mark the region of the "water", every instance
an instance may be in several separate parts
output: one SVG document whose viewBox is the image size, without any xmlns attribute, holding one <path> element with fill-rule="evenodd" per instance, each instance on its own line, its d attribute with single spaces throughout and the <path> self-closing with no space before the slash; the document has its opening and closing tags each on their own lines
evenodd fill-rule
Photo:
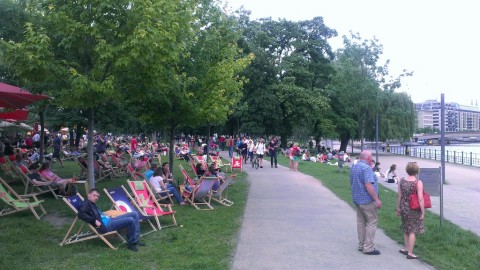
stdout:
<svg viewBox="0 0 480 270">
<path fill-rule="evenodd" d="M 462 164 L 471 166 L 480 167 L 480 144 L 476 143 L 474 144 L 446 145 L 445 148 L 445 160 L 449 163 Z M 391 146 L 391 153 L 395 154 L 406 155 L 427 159 L 441 160 L 441 146 L 430 146 L 426 145 L 424 146 L 409 146 L 408 153 L 404 153 L 406 152 L 405 146 Z"/>
</svg>

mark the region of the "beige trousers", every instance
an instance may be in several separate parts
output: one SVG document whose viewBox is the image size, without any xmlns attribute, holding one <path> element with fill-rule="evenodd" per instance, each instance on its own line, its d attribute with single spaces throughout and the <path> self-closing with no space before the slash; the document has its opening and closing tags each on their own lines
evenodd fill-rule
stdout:
<svg viewBox="0 0 480 270">
<path fill-rule="evenodd" d="M 378 221 L 377 210 L 375 202 L 374 201 L 365 205 L 361 205 L 357 206 L 357 221 L 358 245 L 358 249 L 363 251 L 365 253 L 370 252 L 374 250 L 374 240 Z"/>
</svg>

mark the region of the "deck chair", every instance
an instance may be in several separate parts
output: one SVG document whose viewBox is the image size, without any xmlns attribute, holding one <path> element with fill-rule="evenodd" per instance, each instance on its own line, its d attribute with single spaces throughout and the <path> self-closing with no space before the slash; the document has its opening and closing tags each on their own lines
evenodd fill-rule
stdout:
<svg viewBox="0 0 480 270">
<path fill-rule="evenodd" d="M 191 169 L 192 170 L 194 174 L 196 179 L 198 179 L 202 176 L 200 175 L 198 175 L 196 165 L 194 163 L 190 162 L 189 162 Z"/>
<path fill-rule="evenodd" d="M 145 233 L 141 234 L 141 236 L 157 231 L 157 230 L 153 224 L 150 220 L 154 216 L 148 216 L 144 215 L 135 201 L 128 192 L 123 186 L 115 187 L 113 188 L 103 189 L 109 199 L 111 200 L 112 204 L 112 209 L 114 208 L 117 210 L 127 212 L 137 212 L 140 222 L 147 222 L 152 229 Z"/>
<path fill-rule="evenodd" d="M 35 194 L 23 195 L 19 195 L 9 186 L 7 182 L 0 177 L 0 200 L 12 208 L 3 209 L 0 213 L 0 216 L 4 216 L 25 210 L 30 210 L 37 219 L 40 219 L 42 216 L 47 214 L 45 210 L 42 205 L 43 200 L 38 200 Z M 36 206 L 40 209 L 41 213 L 40 215 L 36 212 Z M 33 197 L 33 201 L 29 199 Z"/>
<path fill-rule="evenodd" d="M 185 196 L 185 201 L 192 205 L 192 206 L 198 210 L 211 210 L 215 209 L 210 204 L 212 196 L 212 192 L 211 191 L 213 186 L 215 182 L 219 180 L 217 177 L 202 177 L 199 181 L 197 185 L 193 187 L 193 189 L 188 196 Z"/>
<path fill-rule="evenodd" d="M 18 177 L 15 172 L 14 172 L 11 164 L 8 159 L 8 157 L 0 157 L 0 167 L 5 174 L 6 177 L 7 175 L 10 179 L 14 180 L 12 179 L 18 178 Z"/>
<path fill-rule="evenodd" d="M 78 175 L 79 178 L 83 179 L 87 177 L 88 171 L 86 166 L 79 161 L 78 157 L 74 157 L 76 158 L 74 159 L 78 165 L 80 169 L 80 173 Z"/>
<path fill-rule="evenodd" d="M 167 204 L 159 204 L 155 198 L 154 194 L 150 189 L 147 182 L 145 180 L 141 181 L 133 181 L 127 180 L 128 185 L 135 197 L 137 204 L 140 208 L 143 214 L 147 216 L 153 216 L 156 221 L 158 229 L 161 230 L 162 228 L 159 217 L 164 216 L 171 216 L 173 224 L 164 227 L 176 226 L 177 224 L 174 214 L 176 212 L 172 210 L 171 205 Z M 164 210 L 165 207 L 168 210 Z"/>
<path fill-rule="evenodd" d="M 213 163 L 215 163 L 216 167 L 219 168 L 229 168 L 230 170 L 230 172 L 232 172 L 231 167 L 231 163 L 223 163 L 222 158 L 218 156 L 215 156 L 209 155 L 210 158 Z"/>
<path fill-rule="evenodd" d="M 191 178 L 190 177 L 187 172 L 180 163 L 179 166 L 181 172 L 184 177 L 184 184 L 192 186 L 192 187 L 196 185 L 196 182 Z"/>
<path fill-rule="evenodd" d="M 144 175 L 134 170 L 133 165 L 130 163 L 128 163 L 127 166 L 128 173 L 129 173 L 132 179 L 134 179 L 134 181 L 140 181 L 144 180 Z"/>
<path fill-rule="evenodd" d="M 116 171 L 118 173 L 121 175 L 126 174 L 128 174 L 127 161 L 126 163 L 122 163 L 115 155 L 111 155 L 110 158 L 112 162 L 113 167 Z"/>
<path fill-rule="evenodd" d="M 118 236 L 122 240 L 122 244 L 126 242 L 118 233 L 117 231 L 110 231 L 106 233 L 102 234 L 97 231 L 91 224 L 85 222 L 78 218 L 78 210 L 82 205 L 84 200 L 82 196 L 78 192 L 77 194 L 66 198 L 62 198 L 63 200 L 75 214 L 75 217 L 65 236 L 59 246 L 76 243 L 92 239 L 100 238 L 106 245 L 112 249 L 116 250 L 118 247 L 113 246 L 105 237 L 111 235 Z M 79 228 L 75 232 L 71 232 L 77 227 Z M 83 227 L 87 226 L 87 228 Z"/>
<path fill-rule="evenodd" d="M 109 168 L 105 168 L 99 165 L 98 161 L 94 159 L 93 162 L 95 175 L 96 173 L 99 177 L 97 181 L 100 181 L 104 179 L 109 177 L 111 180 L 115 180 L 113 169 Z"/>
<path fill-rule="evenodd" d="M 217 190 L 212 190 L 212 199 L 217 202 L 225 206 L 232 206 L 234 203 L 232 201 L 228 200 L 228 188 L 229 186 L 236 176 L 235 174 L 232 174 L 225 180 L 223 184 L 221 184 Z"/>
<path fill-rule="evenodd" d="M 25 189 L 24 193 L 25 195 L 30 194 L 34 194 L 38 195 L 48 193 L 52 193 L 55 199 L 59 199 L 55 191 L 55 190 L 59 188 L 52 188 L 50 184 L 40 185 L 34 183 L 34 181 L 26 174 L 30 173 L 27 168 L 23 167 L 23 169 L 19 167 L 13 167 L 16 171 L 24 180 L 26 184 L 25 185 Z M 39 175 L 43 180 L 43 178 L 40 173 Z M 45 183 L 47 183 L 46 180 Z"/>
</svg>

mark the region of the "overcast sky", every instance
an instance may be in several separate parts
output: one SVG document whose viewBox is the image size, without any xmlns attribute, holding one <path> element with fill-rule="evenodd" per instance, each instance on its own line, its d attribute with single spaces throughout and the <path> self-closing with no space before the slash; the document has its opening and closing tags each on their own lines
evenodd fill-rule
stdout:
<svg viewBox="0 0 480 270">
<path fill-rule="evenodd" d="M 463 0 L 452 1 L 448 0 L 435 1 L 431 0 L 318 0 L 224 0 L 233 9 L 243 6 L 252 12 L 251 19 L 267 17 L 274 19 L 283 18 L 294 21 L 311 19 L 317 16 L 323 17 L 326 25 L 338 31 L 339 38 L 330 42 L 335 47 L 341 46 L 341 37 L 351 30 L 360 33 L 362 38 L 370 39 L 375 36 L 384 47 L 384 59 L 379 65 L 383 63 L 386 59 L 390 59 L 390 74 L 397 77 L 403 69 L 414 71 L 414 75 L 402 81 L 402 87 L 399 91 L 407 92 L 415 103 L 430 99 L 439 99 L 444 92 L 446 102 L 456 102 L 462 105 L 480 104 L 480 39 L 479 35 L 480 19 L 475 1 Z"/>
</svg>

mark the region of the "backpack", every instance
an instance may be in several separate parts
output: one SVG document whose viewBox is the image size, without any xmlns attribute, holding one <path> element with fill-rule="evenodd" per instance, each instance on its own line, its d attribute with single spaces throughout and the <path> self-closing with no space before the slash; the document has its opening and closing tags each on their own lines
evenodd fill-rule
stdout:
<svg viewBox="0 0 480 270">
<path fill-rule="evenodd" d="M 299 148 L 294 148 L 293 151 L 293 155 L 298 157 L 301 156 L 301 153 Z"/>
</svg>

